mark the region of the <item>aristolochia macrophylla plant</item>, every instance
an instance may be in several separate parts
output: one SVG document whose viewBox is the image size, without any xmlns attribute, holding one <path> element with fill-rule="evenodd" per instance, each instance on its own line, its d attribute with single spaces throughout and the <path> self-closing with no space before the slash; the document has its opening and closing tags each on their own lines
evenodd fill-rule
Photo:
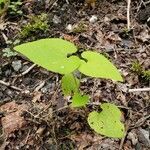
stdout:
<svg viewBox="0 0 150 150">
<path fill-rule="evenodd" d="M 77 51 L 77 47 L 73 44 L 69 42 L 62 39 L 56 38 L 49 38 L 45 39 L 39 40 L 33 42 L 29 42 L 15 47 L 14 49 L 20 53 L 24 55 L 33 62 L 38 65 L 50 71 L 61 74 L 63 75 L 62 80 L 62 90 L 65 96 L 72 95 L 72 102 L 71 107 L 79 107 L 86 106 L 89 100 L 89 96 L 82 93 L 79 89 L 80 85 L 80 81 L 75 75 L 75 71 L 79 71 L 83 74 L 87 76 L 99 78 L 104 78 L 113 80 L 118 81 L 123 81 L 122 77 L 115 66 L 106 58 L 102 55 L 98 53 L 90 51 L 85 51 L 82 53 L 80 58 L 74 55 Z M 124 125 L 120 122 L 121 114 L 120 110 L 114 105 L 109 103 L 105 103 L 101 105 L 102 111 L 98 112 L 94 111 L 89 114 L 88 118 L 88 122 L 91 128 L 95 130 L 98 133 L 111 137 L 115 137 L 120 138 L 124 136 Z"/>
</svg>

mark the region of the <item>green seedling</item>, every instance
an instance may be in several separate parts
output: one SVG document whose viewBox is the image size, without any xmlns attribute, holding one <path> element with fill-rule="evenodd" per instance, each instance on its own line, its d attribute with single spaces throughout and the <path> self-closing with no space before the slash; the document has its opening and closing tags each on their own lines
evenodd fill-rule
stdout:
<svg viewBox="0 0 150 150">
<path fill-rule="evenodd" d="M 14 47 L 16 51 L 24 55 L 33 62 L 38 65 L 50 71 L 57 73 L 62 74 L 62 90 L 65 96 L 70 95 L 72 99 L 71 107 L 84 107 L 88 104 L 89 100 L 89 96 L 85 94 L 79 89 L 80 85 L 80 80 L 74 75 L 77 70 L 81 73 L 87 76 L 98 78 L 104 78 L 113 80 L 118 81 L 123 81 L 122 77 L 115 66 L 106 58 L 102 55 L 96 52 L 89 51 L 85 51 L 81 54 L 80 58 L 75 55 L 77 51 L 77 47 L 73 44 L 69 42 L 62 39 L 56 38 L 49 38 L 47 39 L 43 39 L 32 42 L 30 42 Z M 91 128 L 95 130 L 96 132 L 106 136 L 119 138 L 123 138 L 125 132 L 124 125 L 120 122 L 121 114 L 120 110 L 114 105 L 109 103 L 101 104 L 102 112 L 96 112 L 94 111 L 90 113 L 88 118 L 88 122 Z"/>
</svg>

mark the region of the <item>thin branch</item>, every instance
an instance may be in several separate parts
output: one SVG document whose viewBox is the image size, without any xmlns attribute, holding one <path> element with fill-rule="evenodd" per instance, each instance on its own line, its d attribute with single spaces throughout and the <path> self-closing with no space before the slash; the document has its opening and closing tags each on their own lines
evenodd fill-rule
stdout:
<svg viewBox="0 0 150 150">
<path fill-rule="evenodd" d="M 127 26 L 128 32 L 130 29 L 130 10 L 131 0 L 127 0 Z"/>
<path fill-rule="evenodd" d="M 25 75 L 31 71 L 36 65 L 37 64 L 34 64 L 32 65 L 26 70 L 22 73 L 16 76 L 19 77 L 24 76 Z"/>
<path fill-rule="evenodd" d="M 150 91 L 150 87 L 148 88 L 141 88 L 133 89 L 129 89 L 128 92 L 146 92 Z"/>
<path fill-rule="evenodd" d="M 23 91 L 23 90 L 15 86 L 14 86 L 7 82 L 5 82 L 1 80 L 0 79 L 0 84 L 4 85 L 18 91 Z"/>
<path fill-rule="evenodd" d="M 34 92 L 38 92 L 45 84 L 45 81 L 43 81 L 35 88 Z"/>
<path fill-rule="evenodd" d="M 130 120 L 132 118 L 132 112 L 133 111 L 129 110 L 129 117 L 130 119 L 128 119 L 125 121 L 125 132 L 124 136 L 121 140 L 119 148 L 119 150 L 122 150 L 123 149 L 123 145 L 125 141 L 126 137 L 128 133 L 128 131 L 130 127 L 131 121 Z"/>
<path fill-rule="evenodd" d="M 141 126 L 146 120 L 150 118 L 150 115 L 146 116 L 145 116 L 137 121 L 135 124 L 131 125 L 130 129 L 136 128 Z"/>
<path fill-rule="evenodd" d="M 66 3 L 69 4 L 69 0 L 66 0 Z"/>
<path fill-rule="evenodd" d="M 125 129 L 125 134 L 123 138 L 122 138 L 120 143 L 119 150 L 122 150 L 124 142 L 128 132 L 130 124 L 130 121 L 128 119 L 125 124 L 126 128 Z"/>
<path fill-rule="evenodd" d="M 14 86 L 7 82 L 5 82 L 1 80 L 0 79 L 0 84 L 4 85 L 13 89 L 20 92 L 25 93 L 29 93 L 29 90 L 24 90 L 15 86 Z"/>
</svg>

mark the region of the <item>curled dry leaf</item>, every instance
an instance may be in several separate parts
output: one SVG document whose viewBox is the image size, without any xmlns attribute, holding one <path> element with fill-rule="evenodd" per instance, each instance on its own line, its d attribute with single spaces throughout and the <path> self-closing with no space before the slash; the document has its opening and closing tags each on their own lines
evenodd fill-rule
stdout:
<svg viewBox="0 0 150 150">
<path fill-rule="evenodd" d="M 0 107 L 0 111 L 4 112 L 5 116 L 1 118 L 1 122 L 3 129 L 5 135 L 8 135 L 16 130 L 17 130 L 25 126 L 27 123 L 21 115 L 23 111 L 23 110 L 27 109 L 27 105 L 23 104 L 19 105 L 17 104 L 13 101 L 8 103 L 7 103 L 3 105 Z"/>
<path fill-rule="evenodd" d="M 38 91 L 35 91 L 34 94 L 34 96 L 32 100 L 33 103 L 36 103 L 37 101 L 41 101 L 41 99 L 42 93 Z"/>
</svg>

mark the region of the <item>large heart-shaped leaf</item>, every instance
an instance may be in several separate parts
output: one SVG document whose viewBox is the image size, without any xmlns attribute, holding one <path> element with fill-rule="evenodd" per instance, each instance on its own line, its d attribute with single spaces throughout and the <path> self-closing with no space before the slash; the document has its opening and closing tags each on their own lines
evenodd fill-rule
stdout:
<svg viewBox="0 0 150 150">
<path fill-rule="evenodd" d="M 78 92 L 80 83 L 78 79 L 71 73 L 70 74 L 66 74 L 63 76 L 61 81 L 63 94 L 66 96 L 68 96 L 75 93 L 76 92 Z"/>
<path fill-rule="evenodd" d="M 120 74 L 115 66 L 106 58 L 102 55 L 95 52 L 87 51 L 82 53 L 82 57 L 87 60 L 87 62 L 83 61 L 82 62 L 81 66 L 79 67 L 79 71 L 84 74 L 88 76 L 94 77 L 98 77 L 103 78 L 110 79 L 118 81 L 123 81 L 123 80 Z"/>
<path fill-rule="evenodd" d="M 81 93 L 75 93 L 72 99 L 72 103 L 71 106 L 74 107 L 81 107 L 86 105 L 89 99 L 89 96 L 84 94 L 85 95 L 81 95 Z"/>
<path fill-rule="evenodd" d="M 114 105 L 109 103 L 105 103 L 101 105 L 102 111 L 99 113 L 95 111 L 91 112 L 88 117 L 88 122 L 91 128 L 95 130 L 98 133 L 109 137 L 113 137 L 120 138 L 124 136 L 125 131 L 124 126 L 120 121 L 121 117 L 121 113 L 119 109 Z"/>
<path fill-rule="evenodd" d="M 75 56 L 71 56 L 68 58 L 67 59 L 68 54 L 76 53 L 77 49 L 74 44 L 71 43 L 62 39 L 56 38 L 48 38 L 46 39 L 39 40 L 32 42 L 30 42 L 14 47 L 14 49 L 24 55 L 28 58 L 33 62 L 46 69 L 54 72 L 62 74 L 66 74 L 72 72 L 79 67 L 80 63 L 80 59 L 79 58 Z"/>
</svg>

